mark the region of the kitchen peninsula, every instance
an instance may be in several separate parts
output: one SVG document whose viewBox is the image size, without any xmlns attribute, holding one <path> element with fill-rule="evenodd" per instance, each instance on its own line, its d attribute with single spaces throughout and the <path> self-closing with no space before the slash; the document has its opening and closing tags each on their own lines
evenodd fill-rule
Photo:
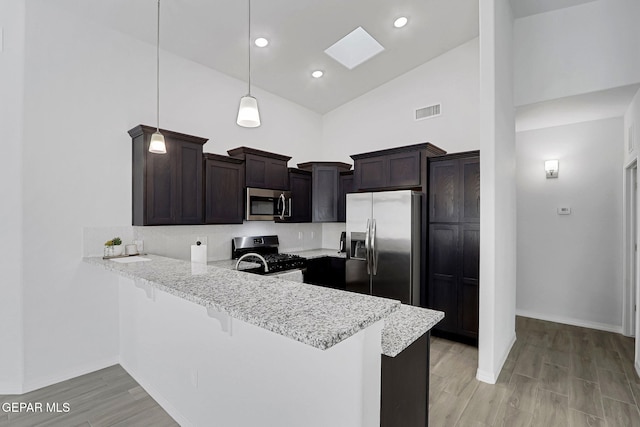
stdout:
<svg viewBox="0 0 640 427">
<path fill-rule="evenodd" d="M 152 255 L 147 255 L 149 260 L 123 264 L 97 257 L 84 259 L 88 262 L 119 274 L 120 363 L 181 425 L 218 425 L 233 426 L 256 425 L 359 426 L 385 425 L 381 416 L 381 385 L 385 376 L 385 358 L 401 357 L 414 344 L 428 346 L 427 332 L 444 316 L 441 312 L 405 306 L 396 301 L 298 283 Z M 386 413 L 383 390 L 382 413 Z"/>
</svg>

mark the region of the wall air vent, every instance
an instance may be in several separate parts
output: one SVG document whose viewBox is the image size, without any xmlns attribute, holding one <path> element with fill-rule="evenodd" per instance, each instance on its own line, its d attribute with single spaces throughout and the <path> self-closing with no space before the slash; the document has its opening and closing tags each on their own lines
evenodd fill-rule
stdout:
<svg viewBox="0 0 640 427">
<path fill-rule="evenodd" d="M 441 103 L 421 108 L 415 110 L 415 117 L 414 115 L 415 120 L 420 120 L 440 116 L 441 114 Z"/>
</svg>

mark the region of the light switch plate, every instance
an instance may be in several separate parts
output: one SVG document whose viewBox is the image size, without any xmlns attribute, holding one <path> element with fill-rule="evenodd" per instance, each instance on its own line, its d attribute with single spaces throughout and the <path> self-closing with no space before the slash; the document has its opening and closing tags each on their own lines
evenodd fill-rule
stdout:
<svg viewBox="0 0 640 427">
<path fill-rule="evenodd" d="M 558 207 L 557 210 L 558 215 L 570 215 L 571 213 L 571 208 L 569 207 Z"/>
</svg>

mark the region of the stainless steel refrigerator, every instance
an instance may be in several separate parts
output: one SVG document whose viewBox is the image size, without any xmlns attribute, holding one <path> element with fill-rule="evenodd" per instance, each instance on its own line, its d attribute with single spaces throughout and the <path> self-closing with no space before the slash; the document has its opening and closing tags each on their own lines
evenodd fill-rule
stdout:
<svg viewBox="0 0 640 427">
<path fill-rule="evenodd" d="M 346 271 L 346 284 L 347 290 L 395 299 L 407 304 L 420 305 L 420 248 L 421 226 L 421 193 L 408 190 L 370 193 L 355 193 L 347 194 L 346 211 L 346 246 L 347 250 Z"/>
</svg>

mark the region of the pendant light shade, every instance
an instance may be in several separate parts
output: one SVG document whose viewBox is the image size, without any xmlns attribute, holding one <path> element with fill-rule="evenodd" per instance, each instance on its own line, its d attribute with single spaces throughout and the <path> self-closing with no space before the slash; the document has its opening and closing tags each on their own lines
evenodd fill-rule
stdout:
<svg viewBox="0 0 640 427">
<path fill-rule="evenodd" d="M 160 90 L 159 75 L 159 55 L 160 33 L 160 0 L 158 0 L 157 23 L 157 36 L 156 57 L 156 61 L 157 93 L 156 91 L 157 99 L 157 128 L 156 132 L 152 134 L 149 147 L 149 152 L 153 153 L 162 154 L 166 154 L 166 146 L 164 137 L 159 130 L 159 103 L 160 105 L 159 96 Z"/>
<path fill-rule="evenodd" d="M 257 100 L 256 98 L 250 95 L 247 95 L 241 98 L 240 103 L 237 119 L 237 123 L 239 126 L 251 128 L 260 126 L 260 118 Z"/>
<path fill-rule="evenodd" d="M 255 97 L 251 96 L 251 0 L 248 0 L 248 93 L 241 98 L 237 118 L 237 124 L 243 127 L 252 128 L 260 126 L 260 116 L 257 101 Z"/>
<path fill-rule="evenodd" d="M 149 152 L 153 153 L 162 154 L 166 154 L 166 147 L 164 137 L 158 130 L 152 134 L 149 147 Z"/>
</svg>

